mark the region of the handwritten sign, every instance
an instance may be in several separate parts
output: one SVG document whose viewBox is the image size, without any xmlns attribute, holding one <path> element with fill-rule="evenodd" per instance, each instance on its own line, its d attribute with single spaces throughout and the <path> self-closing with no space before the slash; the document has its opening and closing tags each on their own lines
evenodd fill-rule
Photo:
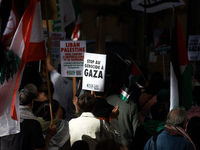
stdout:
<svg viewBox="0 0 200 150">
<path fill-rule="evenodd" d="M 61 61 L 61 75 L 65 77 L 82 77 L 83 75 L 83 66 L 84 54 L 86 51 L 86 41 L 60 41 L 60 45 Z"/>
<path fill-rule="evenodd" d="M 85 53 L 84 58 L 83 76 L 83 80 L 82 89 L 94 91 L 98 91 L 103 92 L 104 90 L 105 71 L 106 67 L 106 55 L 101 54 Z"/>
</svg>

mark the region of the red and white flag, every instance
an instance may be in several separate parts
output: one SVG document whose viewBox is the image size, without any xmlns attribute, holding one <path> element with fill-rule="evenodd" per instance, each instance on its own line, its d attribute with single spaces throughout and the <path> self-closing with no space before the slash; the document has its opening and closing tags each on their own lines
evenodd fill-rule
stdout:
<svg viewBox="0 0 200 150">
<path fill-rule="evenodd" d="M 81 15 L 79 14 L 77 18 L 76 25 L 73 31 L 71 38 L 73 41 L 77 41 L 80 40 L 80 36 L 81 24 Z"/>
<path fill-rule="evenodd" d="M 20 85 L 25 63 L 29 61 L 35 61 L 47 58 L 46 57 L 46 53 L 43 36 L 42 25 L 41 11 L 40 4 L 40 0 L 31 0 L 24 13 L 22 17 L 15 33 L 10 47 L 7 53 L 7 57 L 2 68 L 0 76 L 0 80 L 1 84 L 0 89 L 0 136 L 3 136 L 13 134 L 20 132 L 20 122 L 18 121 L 20 117 L 19 114 L 19 100 L 18 89 Z"/>
<path fill-rule="evenodd" d="M 12 7 L 11 9 L 9 18 L 5 29 L 1 40 L 5 48 L 8 50 L 12 41 L 12 39 L 17 28 L 19 23 L 19 20 L 16 9 L 14 2 L 14 0 L 12 0 Z"/>
</svg>

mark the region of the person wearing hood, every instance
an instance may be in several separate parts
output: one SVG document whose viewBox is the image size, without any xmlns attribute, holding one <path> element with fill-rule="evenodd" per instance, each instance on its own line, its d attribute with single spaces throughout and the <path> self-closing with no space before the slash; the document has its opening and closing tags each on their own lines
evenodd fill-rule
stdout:
<svg viewBox="0 0 200 150">
<path fill-rule="evenodd" d="M 166 123 L 166 120 L 168 112 L 168 107 L 166 107 L 166 105 L 162 103 L 155 103 L 155 104 L 151 106 L 150 110 L 150 114 L 152 118 L 146 121 L 142 124 L 138 126 L 133 140 L 133 147 L 138 150 L 143 150 L 146 143 L 149 139 L 150 137 L 158 134 L 163 131 L 164 127 Z"/>
</svg>

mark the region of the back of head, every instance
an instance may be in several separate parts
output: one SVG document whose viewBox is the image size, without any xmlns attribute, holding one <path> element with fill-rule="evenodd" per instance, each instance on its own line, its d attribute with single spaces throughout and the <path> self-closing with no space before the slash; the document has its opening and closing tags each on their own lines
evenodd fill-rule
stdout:
<svg viewBox="0 0 200 150">
<path fill-rule="evenodd" d="M 200 141 L 199 143 L 200 137 L 200 117 L 192 117 L 189 121 L 187 125 L 187 132 L 192 139 L 197 149 L 200 149 Z"/>
<path fill-rule="evenodd" d="M 167 117 L 167 119 L 166 124 L 167 124 L 174 127 L 178 126 L 184 128 L 185 128 L 185 124 L 187 120 L 187 115 L 186 111 L 184 107 L 177 107 L 173 109 L 172 109 L 169 113 Z"/>
<path fill-rule="evenodd" d="M 199 107 L 200 105 L 200 93 L 199 95 L 200 91 L 200 86 L 195 86 L 193 90 L 193 96 L 194 100 Z"/>
<path fill-rule="evenodd" d="M 165 104 L 161 103 L 157 102 L 159 103 L 155 103 L 155 104 L 151 106 L 150 111 L 151 115 L 153 120 L 166 121 L 167 115 L 169 111 Z"/>
<path fill-rule="evenodd" d="M 80 111 L 83 112 L 92 112 L 93 108 L 94 110 L 95 103 L 95 99 L 94 95 L 92 95 L 89 93 L 85 93 L 79 97 L 77 103 L 78 106 Z"/>
<path fill-rule="evenodd" d="M 20 90 L 19 95 L 20 105 L 25 105 L 23 106 L 30 104 L 33 100 L 34 99 L 35 99 L 39 96 L 37 95 L 38 93 L 37 87 L 33 84 L 27 84 L 24 88 Z"/>
<path fill-rule="evenodd" d="M 119 144 L 112 140 L 105 140 L 98 142 L 96 146 L 96 150 L 112 150 L 110 149 L 115 150 L 120 150 L 121 149 L 119 145 Z"/>
<path fill-rule="evenodd" d="M 158 91 L 163 88 L 164 84 L 164 79 L 161 73 L 159 72 L 154 72 L 151 76 L 147 87 L 146 87 L 145 91 L 150 94 L 157 94 Z"/>
<path fill-rule="evenodd" d="M 79 140 L 75 142 L 74 142 L 71 148 L 69 149 L 72 150 L 89 150 L 89 146 L 87 142 L 83 140 Z"/>
<path fill-rule="evenodd" d="M 51 119 L 50 108 L 49 101 L 45 101 L 44 106 L 43 104 L 44 108 L 43 106 L 44 112 L 43 119 L 46 121 L 50 121 Z M 53 99 L 51 101 L 52 111 L 53 116 L 58 110 L 60 106 L 58 101 Z"/>
<path fill-rule="evenodd" d="M 165 89 L 162 89 L 158 91 L 157 96 L 157 102 L 160 102 L 169 103 L 170 95 L 170 94 L 169 90 Z"/>
<path fill-rule="evenodd" d="M 48 96 L 48 87 L 46 82 L 45 82 L 41 84 L 38 89 L 38 92 L 44 92 L 46 96 L 47 94 Z M 52 82 L 50 82 L 50 91 L 52 95 L 54 91 L 54 88 Z"/>
</svg>

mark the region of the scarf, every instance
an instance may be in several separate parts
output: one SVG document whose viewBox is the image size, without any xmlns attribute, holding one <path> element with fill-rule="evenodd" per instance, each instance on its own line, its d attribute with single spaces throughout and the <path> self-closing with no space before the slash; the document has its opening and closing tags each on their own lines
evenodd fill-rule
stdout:
<svg viewBox="0 0 200 150">
<path fill-rule="evenodd" d="M 192 140 L 188 134 L 187 134 L 185 130 L 180 127 L 174 127 L 166 124 L 164 128 L 171 136 L 178 136 L 178 135 L 182 136 L 188 140 L 193 146 L 194 150 L 196 150 L 196 148 Z"/>
<path fill-rule="evenodd" d="M 30 119 L 37 120 L 37 119 L 36 115 L 35 117 L 31 110 L 28 106 L 24 106 L 20 105 L 19 110 L 20 108 L 20 123 L 22 123 L 24 119 Z"/>
<path fill-rule="evenodd" d="M 156 134 L 161 132 L 163 130 L 166 123 L 162 121 L 156 120 L 148 120 L 144 122 L 143 125 L 146 132 L 151 135 L 156 135 Z"/>
</svg>

